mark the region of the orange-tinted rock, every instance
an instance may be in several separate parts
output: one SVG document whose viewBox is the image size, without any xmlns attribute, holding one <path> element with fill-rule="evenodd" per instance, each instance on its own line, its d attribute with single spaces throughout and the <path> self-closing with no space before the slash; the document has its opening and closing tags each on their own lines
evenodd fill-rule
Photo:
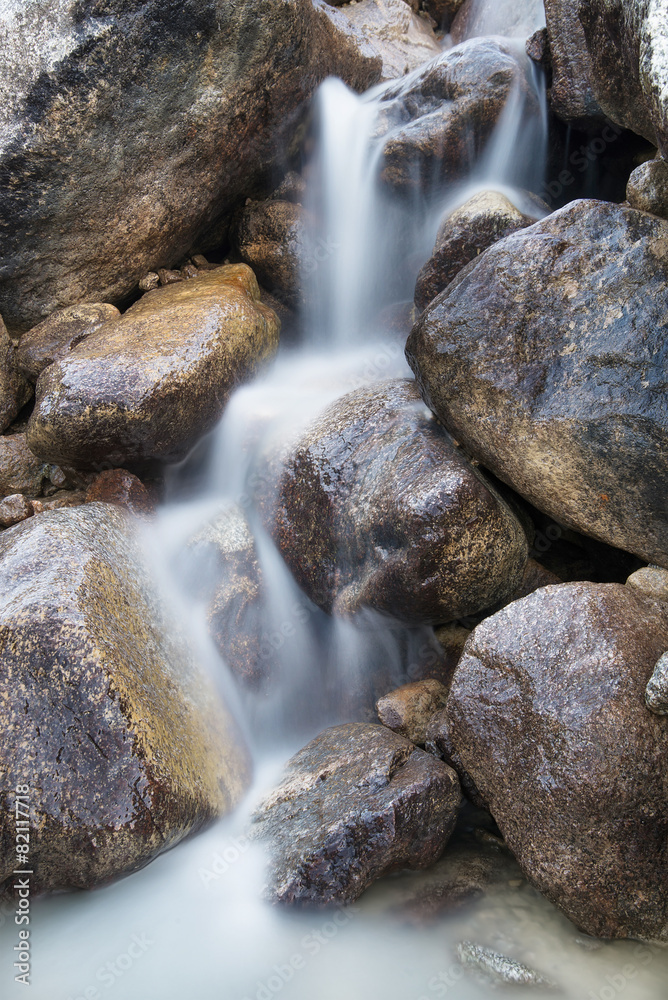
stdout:
<svg viewBox="0 0 668 1000">
<path fill-rule="evenodd" d="M 99 474 L 87 490 L 86 497 L 86 502 L 93 502 L 100 501 L 122 507 L 137 515 L 145 515 L 154 513 L 155 508 L 148 491 L 139 478 L 123 469 L 106 470 Z"/>
</svg>

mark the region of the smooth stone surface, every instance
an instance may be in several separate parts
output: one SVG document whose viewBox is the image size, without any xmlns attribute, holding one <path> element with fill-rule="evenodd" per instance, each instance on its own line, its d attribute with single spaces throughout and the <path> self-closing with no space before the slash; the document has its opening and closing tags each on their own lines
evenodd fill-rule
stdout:
<svg viewBox="0 0 668 1000">
<path fill-rule="evenodd" d="M 399 81 L 387 87 L 381 100 L 376 135 L 386 137 L 381 164 L 381 178 L 392 190 L 410 195 L 422 190 L 426 192 L 469 175 L 492 133 L 514 88 L 519 88 L 530 102 L 532 98 L 527 79 L 528 58 L 508 42 L 498 39 L 474 39 L 449 50 L 425 65 L 423 69 L 403 83 Z"/>
<path fill-rule="evenodd" d="M 426 679 L 402 686 L 378 700 L 376 708 L 380 721 L 383 725 L 417 745 L 424 746 L 429 723 L 433 715 L 446 704 L 448 692 L 447 688 L 437 680 Z"/>
<path fill-rule="evenodd" d="M 668 164 L 661 157 L 644 163 L 633 171 L 629 179 L 626 192 L 627 199 L 632 208 L 651 213 L 663 219 L 668 219 Z"/>
<path fill-rule="evenodd" d="M 668 651 L 658 661 L 653 674 L 648 683 L 646 690 L 646 703 L 648 708 L 657 715 L 668 715 Z"/>
<path fill-rule="evenodd" d="M 283 455 L 277 508 L 265 511 L 265 518 L 282 554 L 299 585 L 318 606 L 335 615 L 354 616 L 367 607 L 409 624 L 442 624 L 490 606 L 512 593 L 521 580 L 528 554 L 527 539 L 518 520 L 483 477 L 462 455 L 422 403 L 415 383 L 399 378 L 349 393 L 330 406 Z"/>
<path fill-rule="evenodd" d="M 147 489 L 138 477 L 123 469 L 115 469 L 102 471 L 89 486 L 86 492 L 86 502 L 103 502 L 120 507 L 132 514 L 138 516 L 146 516 L 155 513 L 155 505 Z"/>
<path fill-rule="evenodd" d="M 668 570 L 651 567 L 644 567 L 631 574 L 626 581 L 626 586 L 638 591 L 653 599 L 657 600 L 668 601 Z"/>
<path fill-rule="evenodd" d="M 668 566 L 668 320 L 663 304 L 668 291 L 668 224 L 624 206 L 594 201 L 578 201 L 491 247 L 479 260 L 463 270 L 418 320 L 407 342 L 407 355 L 427 401 L 440 420 L 476 459 L 538 508 L 558 522 L 659 565 Z"/>
<path fill-rule="evenodd" d="M 145 0 L 38 0 L 30 4 L 5 4 L 0 15 L 0 90 L 5 96 L 0 111 L 0 242 L 4 251 L 0 277 L 0 308 L 11 331 L 19 332 L 35 325 L 56 309 L 83 301 L 120 301 L 149 272 L 172 268 L 216 225 L 224 227 L 239 203 L 267 181 L 276 165 L 298 151 L 301 120 L 318 85 L 332 74 L 362 92 L 379 79 L 382 61 L 374 52 L 336 27 L 323 0 L 184 0 L 179 4 Z"/>
<path fill-rule="evenodd" d="M 621 585 L 578 583 L 545 588 L 515 603 L 479 625 L 468 642 L 454 678 L 446 710 L 452 744 L 528 878 L 582 930 L 594 936 L 668 941 L 668 719 L 653 714 L 645 707 L 645 688 L 657 661 L 668 646 L 668 606 L 650 600 Z"/>
<path fill-rule="evenodd" d="M 500 239 L 533 224 L 537 220 L 523 214 L 501 193 L 494 191 L 485 191 L 476 195 L 445 218 L 439 228 L 432 255 L 419 272 L 416 283 L 415 296 L 415 307 L 420 313 L 445 288 L 464 267 Z"/>
<path fill-rule="evenodd" d="M 303 304 L 303 277 L 306 272 L 309 255 L 309 244 L 307 230 L 309 218 L 302 206 L 289 201 L 273 199 L 247 205 L 242 213 L 237 235 L 237 244 L 241 258 L 254 270 L 260 283 L 272 291 L 289 307 L 294 309 Z"/>
<path fill-rule="evenodd" d="M 17 367 L 32 383 L 36 382 L 42 371 L 51 364 L 66 357 L 70 351 L 105 323 L 121 316 L 120 311 L 115 306 L 104 303 L 85 303 L 55 311 L 46 319 L 21 337 L 17 352 Z"/>
<path fill-rule="evenodd" d="M 71 351 L 67 357 L 46 369 L 38 379 L 36 406 L 27 428 L 28 447 L 45 460 L 89 468 L 102 465 L 137 466 L 180 461 L 202 436 L 215 426 L 234 387 L 251 377 L 273 356 L 278 344 L 279 323 L 274 313 L 262 304 L 255 276 L 245 264 L 222 267 L 193 279 L 148 292 L 119 319 L 106 324 Z"/>
<path fill-rule="evenodd" d="M 0 540 L 0 581 L 2 741 L 3 796 L 23 782 L 40 791 L 30 803 L 33 892 L 91 887 L 135 871 L 238 803 L 249 781 L 249 759 L 238 729 L 194 661 L 170 611 L 161 602 L 127 516 L 107 504 L 91 504 L 74 509 L 46 512 L 4 532 Z M 14 843 L 6 838 L 0 851 L 0 882 L 15 869 Z"/>
<path fill-rule="evenodd" d="M 328 905 L 354 902 L 374 880 L 394 870 L 405 868 L 426 868 L 439 858 L 454 828 L 461 799 L 459 783 L 453 770 L 382 726 L 354 723 L 327 729 L 288 761 L 284 780 L 259 806 L 253 818 L 252 835 L 269 841 L 271 872 L 267 893 L 274 902 Z"/>
<path fill-rule="evenodd" d="M 547 987 L 551 988 L 555 985 L 544 976 L 527 966 L 491 949 L 476 944 L 472 942 L 461 942 L 457 947 L 457 956 L 461 964 L 466 968 L 473 970 L 489 983 L 496 986 L 503 985 L 519 985 L 533 987 Z"/>
</svg>

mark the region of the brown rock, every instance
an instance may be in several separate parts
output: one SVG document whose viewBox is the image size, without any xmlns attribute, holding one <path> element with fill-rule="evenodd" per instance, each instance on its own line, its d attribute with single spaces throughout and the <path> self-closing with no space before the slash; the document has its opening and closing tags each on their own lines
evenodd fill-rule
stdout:
<svg viewBox="0 0 668 1000">
<path fill-rule="evenodd" d="M 27 441 L 34 453 L 47 460 L 91 468 L 101 464 L 141 466 L 156 462 L 173 462 L 185 457 L 194 444 L 215 425 L 234 386 L 253 375 L 274 352 L 278 342 L 278 319 L 262 303 L 253 273 L 244 265 L 233 265 L 146 294 L 119 319 L 108 323 L 39 377 L 35 409 L 28 424 Z"/>
<path fill-rule="evenodd" d="M 668 163 L 660 157 L 643 163 L 632 172 L 627 187 L 627 199 L 632 208 L 648 212 L 664 219 L 668 219 Z"/>
<path fill-rule="evenodd" d="M 465 769 L 475 783 L 528 878 L 586 932 L 596 936 L 668 940 L 668 718 L 654 715 L 645 708 L 645 688 L 658 659 L 668 646 L 668 607 L 621 586 L 583 583 L 544 588 L 487 619 L 473 633 L 455 675 L 447 707 L 451 741 Z"/>
<path fill-rule="evenodd" d="M 41 495 L 44 483 L 49 480 L 50 467 L 35 456 L 26 444 L 26 435 L 22 433 L 0 435 L 0 496 L 6 496 L 10 494 L 20 493 L 34 498 Z"/>
<path fill-rule="evenodd" d="M 30 801 L 32 892 L 91 887 L 137 870 L 208 822 L 228 811 L 241 797 L 249 778 L 248 756 L 234 724 L 194 662 L 184 640 L 156 593 L 127 516 L 107 504 L 90 504 L 77 509 L 46 512 L 6 531 L 0 539 L 0 583 L 2 738 L 2 797 L 9 798 L 17 784 L 27 783 L 33 791 Z M 16 865 L 8 812 L 1 821 L 0 882 L 10 877 Z"/>
<path fill-rule="evenodd" d="M 664 653 L 658 661 L 651 677 L 647 684 L 645 700 L 648 708 L 657 715 L 668 716 L 668 653 Z"/>
<path fill-rule="evenodd" d="M 325 611 L 351 617 L 367 607 L 409 624 L 440 624 L 489 607 L 509 594 L 519 585 L 527 557 L 527 539 L 514 515 L 475 468 L 471 466 L 421 404 L 415 384 L 407 380 L 391 380 L 347 394 L 329 407 L 294 446 L 287 447 L 280 476 L 278 508 L 264 513 L 281 552 L 299 585 Z"/>
<path fill-rule="evenodd" d="M 275 293 L 287 306 L 294 309 L 302 304 L 302 276 L 309 252 L 307 231 L 308 215 L 301 206 L 292 202 L 280 200 L 269 200 L 259 203 L 252 203 L 246 206 L 241 217 L 237 238 L 240 256 L 256 273 L 260 282 Z"/>
<path fill-rule="evenodd" d="M 444 685 L 435 680 L 423 680 L 402 686 L 386 695 L 377 702 L 376 709 L 381 723 L 396 733 L 421 746 L 425 744 L 428 724 L 434 714 L 445 706 L 448 692 Z"/>
<path fill-rule="evenodd" d="M 4 498 L 0 503 L 0 527 L 6 528 L 25 520 L 33 515 L 34 511 L 31 502 L 26 497 L 21 494 L 14 494 Z"/>
<path fill-rule="evenodd" d="M 382 726 L 353 723 L 326 730 L 288 761 L 284 781 L 263 802 L 254 815 L 254 835 L 270 841 L 272 865 L 268 894 L 273 900 L 288 903 L 337 904 L 353 902 L 375 879 L 398 868 L 426 868 L 439 858 L 454 827 L 461 800 L 459 785 L 454 771 Z"/>
<path fill-rule="evenodd" d="M 640 569 L 631 574 L 626 581 L 627 586 L 655 600 L 668 601 L 668 570 L 649 566 Z"/>
<path fill-rule="evenodd" d="M 131 513 L 139 516 L 154 514 L 155 506 L 145 486 L 138 477 L 123 469 L 106 470 L 99 474 L 89 487 L 86 493 L 86 502 L 103 502 L 122 507 Z"/>
<path fill-rule="evenodd" d="M 533 504 L 558 522 L 652 562 L 668 566 L 668 414 L 663 403 L 667 393 L 668 345 L 663 299 L 668 292 L 668 225 L 659 219 L 622 206 L 593 201 L 578 201 L 489 248 L 477 261 L 466 267 L 420 317 L 407 342 L 407 355 L 427 401 L 442 422 L 476 459 Z"/>
<path fill-rule="evenodd" d="M 42 371 L 51 364 L 66 357 L 70 351 L 106 322 L 120 316 L 119 310 L 112 305 L 104 303 L 85 303 L 56 311 L 41 323 L 32 329 L 21 338 L 17 354 L 17 367 L 32 383 L 36 382 Z"/>
<path fill-rule="evenodd" d="M 590 56 L 584 31 L 579 15 L 580 0 L 545 0 L 545 11 L 553 74 L 550 101 L 552 109 L 559 118 L 578 129 L 597 129 L 606 124 L 607 119 L 597 99 Z"/>
<path fill-rule="evenodd" d="M 16 364 L 16 349 L 10 338 L 1 316 L 0 317 L 0 433 L 7 429 L 19 412 L 23 405 L 29 401 L 33 394 L 32 387 L 18 370 Z"/>
</svg>

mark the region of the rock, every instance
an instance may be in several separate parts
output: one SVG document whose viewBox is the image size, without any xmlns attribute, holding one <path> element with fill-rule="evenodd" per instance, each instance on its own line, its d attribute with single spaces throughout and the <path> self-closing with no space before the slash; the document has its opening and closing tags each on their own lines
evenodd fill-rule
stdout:
<svg viewBox="0 0 668 1000">
<path fill-rule="evenodd" d="M 148 272 L 138 283 L 139 291 L 146 292 L 156 289 L 160 286 L 160 278 L 158 273 L 154 272 Z"/>
<path fill-rule="evenodd" d="M 423 0 L 422 5 L 426 13 L 436 21 L 441 30 L 448 31 L 457 13 L 465 0 Z"/>
<path fill-rule="evenodd" d="M 660 568 L 651 566 L 642 568 L 631 574 L 626 581 L 626 586 L 638 591 L 655 600 L 668 601 L 668 571 Z"/>
<path fill-rule="evenodd" d="M 651 213 L 663 219 L 668 219 L 668 164 L 661 157 L 644 163 L 632 172 L 627 187 L 627 199 L 632 208 Z"/>
<path fill-rule="evenodd" d="M 274 292 L 289 308 L 296 309 L 303 303 L 302 281 L 309 254 L 309 244 L 307 230 L 307 214 L 301 205 L 281 200 L 270 200 L 259 203 L 252 203 L 245 208 L 242 214 L 237 235 L 237 243 L 241 259 L 255 271 L 260 282 Z"/>
<path fill-rule="evenodd" d="M 522 3 L 517 3 L 513 0 L 496 0 L 492 3 L 475 0 L 465 0 L 453 21 L 451 28 L 452 41 L 457 44 L 474 37 L 493 35 L 525 39 L 544 24 L 543 0 L 528 0 Z"/>
<path fill-rule="evenodd" d="M 0 433 L 6 430 L 16 417 L 23 405 L 29 401 L 32 395 L 32 388 L 16 367 L 16 349 L 10 338 L 1 316 L 0 317 Z"/>
<path fill-rule="evenodd" d="M 81 490 L 58 490 L 47 498 L 31 500 L 32 509 L 35 514 L 42 513 L 45 511 L 57 510 L 82 506 L 87 502 L 85 492 Z"/>
<path fill-rule="evenodd" d="M 385 381 L 347 394 L 330 406 L 306 431 L 300 440 L 287 449 L 279 479 L 278 509 L 265 511 L 265 520 L 299 586 L 321 608 L 336 615 L 353 616 L 369 607 L 407 624 L 441 624 L 492 605 L 517 587 L 527 559 L 527 540 L 517 519 L 474 467 L 469 464 L 423 406 L 414 382 L 401 379 Z"/>
<path fill-rule="evenodd" d="M 287 764 L 284 781 L 266 798 L 254 815 L 254 835 L 270 842 L 272 865 L 268 894 L 272 900 L 286 903 L 339 904 L 354 902 L 374 880 L 398 868 L 426 868 L 439 858 L 455 825 L 461 797 L 456 775 L 451 769 L 382 726 L 354 723 L 328 729 L 296 754 Z"/>
<path fill-rule="evenodd" d="M 654 672 L 647 685 L 646 692 L 646 705 L 653 712 L 658 715 L 668 715 L 668 653 L 664 653 L 657 663 Z"/>
<path fill-rule="evenodd" d="M 32 892 L 91 887 L 137 870 L 238 802 L 249 781 L 249 758 L 231 718 L 194 662 L 169 612 L 157 595 L 127 517 L 107 504 L 91 504 L 76 509 L 46 512 L 6 531 L 0 539 L 0 601 L 3 715 L 1 748 L 4 798 L 23 782 L 40 791 L 30 801 L 31 838 Z M 0 853 L 0 882 L 11 876 L 15 866 L 14 840 L 4 836 Z"/>
<path fill-rule="evenodd" d="M 580 0 L 544 0 L 546 21 L 552 64 L 552 83 L 549 95 L 551 108 L 558 117 L 578 130 L 595 130 L 605 125 L 608 121 L 597 99 L 590 56 L 584 30 L 579 16 Z"/>
<path fill-rule="evenodd" d="M 21 494 L 14 494 L 4 498 L 0 503 L 0 527 L 6 528 L 25 520 L 33 515 L 34 511 L 31 503 L 26 497 Z"/>
<path fill-rule="evenodd" d="M 473 779 L 466 769 L 456 747 L 453 743 L 451 732 L 451 722 L 446 707 L 437 711 L 430 719 L 425 736 L 425 750 L 446 763 L 455 770 L 459 777 L 462 789 L 468 800 L 480 809 L 487 810 L 488 806 L 486 801 L 477 788 Z"/>
<path fill-rule="evenodd" d="M 666 459 L 668 342 L 663 301 L 668 291 L 668 226 L 662 221 L 626 207 L 594 201 L 578 201 L 497 244 L 461 272 L 420 317 L 407 342 L 407 355 L 429 405 L 458 441 L 489 470 L 556 521 L 657 564 L 668 566 L 668 463 Z"/>
<path fill-rule="evenodd" d="M 305 178 L 300 174 L 295 171 L 288 171 L 279 185 L 272 193 L 271 198 L 277 200 L 291 202 L 295 204 L 303 205 L 305 201 L 307 193 L 307 186 Z"/>
<path fill-rule="evenodd" d="M 86 502 L 103 502 L 124 508 L 130 513 L 139 516 L 152 515 L 155 511 L 155 506 L 145 486 L 136 476 L 124 469 L 103 470 L 88 487 L 86 494 Z"/>
<path fill-rule="evenodd" d="M 469 175 L 492 133 L 505 107 L 510 94 L 520 90 L 529 104 L 534 100 L 527 81 L 528 58 L 514 51 L 511 44 L 498 39 L 476 39 L 451 49 L 426 64 L 422 71 L 404 81 L 399 81 L 386 87 L 380 103 L 377 136 L 385 139 L 381 167 L 381 178 L 393 190 L 409 195 L 459 180 Z"/>
<path fill-rule="evenodd" d="M 446 668 L 443 672 L 443 682 L 448 687 L 465 644 L 470 634 L 470 630 L 458 624 L 450 624 L 436 629 L 435 636 L 444 651 Z"/>
<path fill-rule="evenodd" d="M 362 43 L 382 59 L 381 80 L 388 81 L 404 75 L 415 70 L 427 60 L 441 53 L 441 46 L 435 36 L 431 21 L 414 13 L 406 0 L 359 0 L 354 4 L 348 4 L 344 8 L 332 12 L 332 18 L 337 29 L 348 36 L 357 44 Z"/>
<path fill-rule="evenodd" d="M 360 92 L 379 79 L 381 60 L 336 27 L 323 0 L 266 0 L 260 9 L 256 0 L 243 0 L 231 5 L 215 0 L 190 0 L 174 5 L 151 0 L 111 0 L 83 5 L 77 0 L 38 0 L 28 8 L 7 6 L 0 18 L 3 58 L 0 70 L 0 90 L 5 96 L 0 115 L 0 238 L 4 255 L 0 284 L 0 307 L 11 330 L 27 330 L 58 308 L 88 300 L 119 302 L 150 271 L 173 267 L 212 225 L 229 217 L 238 204 L 264 182 L 276 164 L 298 142 L 297 125 L 319 83 L 333 74 Z M 86 164 L 86 184 L 72 164 Z"/>
<path fill-rule="evenodd" d="M 439 228 L 433 254 L 419 272 L 415 292 L 415 307 L 420 312 L 449 284 L 460 270 L 492 245 L 507 236 L 533 224 L 537 220 L 523 214 L 501 193 L 494 191 L 485 191 L 476 195 L 445 218 Z"/>
<path fill-rule="evenodd" d="M 41 323 L 32 329 L 21 338 L 17 353 L 17 368 L 30 381 L 35 383 L 43 370 L 51 364 L 66 357 L 71 350 L 108 321 L 120 317 L 120 311 L 112 305 L 104 303 L 85 303 L 56 311 Z"/>
<path fill-rule="evenodd" d="M 19 493 L 35 498 L 42 494 L 44 483 L 49 480 L 50 466 L 38 459 L 28 447 L 25 433 L 0 435 L 0 497 Z"/>
<path fill-rule="evenodd" d="M 261 304 L 256 280 L 246 265 L 232 265 L 146 294 L 119 319 L 107 323 L 39 377 L 35 409 L 28 424 L 27 439 L 30 448 L 42 459 L 91 468 L 105 463 L 115 466 L 141 466 L 156 462 L 174 462 L 183 459 L 199 439 L 216 424 L 234 387 L 251 376 L 274 353 L 278 342 L 278 322 L 274 314 Z"/>
<path fill-rule="evenodd" d="M 461 942 L 456 949 L 459 960 L 464 967 L 471 969 L 480 974 L 484 980 L 495 985 L 517 985 L 553 988 L 555 984 L 531 968 L 504 955 L 471 942 Z"/>
<path fill-rule="evenodd" d="M 668 851 L 668 719 L 654 715 L 645 707 L 645 688 L 657 661 L 668 646 L 668 605 L 650 600 L 624 586 L 578 583 L 544 588 L 506 608 L 476 627 L 455 673 L 446 710 L 452 744 L 528 878 L 582 930 L 594 936 L 668 940 Z"/>
<path fill-rule="evenodd" d="M 447 699 L 447 687 L 435 680 L 423 680 L 402 686 L 379 699 L 376 706 L 378 716 L 382 724 L 417 745 L 424 746 L 428 724 L 435 712 L 444 707 Z"/>
</svg>

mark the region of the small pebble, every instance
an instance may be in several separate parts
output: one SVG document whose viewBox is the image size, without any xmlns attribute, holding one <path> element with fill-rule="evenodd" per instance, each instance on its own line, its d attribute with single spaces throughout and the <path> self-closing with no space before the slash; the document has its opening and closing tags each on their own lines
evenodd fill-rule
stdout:
<svg viewBox="0 0 668 1000">
<path fill-rule="evenodd" d="M 461 942 L 457 947 L 457 955 L 462 965 L 483 974 L 486 979 L 492 983 L 499 984 L 524 985 L 554 988 L 554 984 L 543 976 L 526 966 L 504 955 L 470 942 Z"/>
<path fill-rule="evenodd" d="M 160 283 L 160 279 L 158 274 L 154 272 L 150 272 L 139 281 L 139 289 L 145 292 L 150 291 L 158 287 Z"/>
<path fill-rule="evenodd" d="M 0 503 L 0 527 L 7 528 L 23 521 L 32 516 L 34 512 L 32 504 L 23 494 L 14 494 L 4 498 Z"/>
<path fill-rule="evenodd" d="M 161 269 L 158 272 L 160 283 L 163 286 L 179 282 L 184 280 L 184 277 L 180 271 Z"/>
</svg>

